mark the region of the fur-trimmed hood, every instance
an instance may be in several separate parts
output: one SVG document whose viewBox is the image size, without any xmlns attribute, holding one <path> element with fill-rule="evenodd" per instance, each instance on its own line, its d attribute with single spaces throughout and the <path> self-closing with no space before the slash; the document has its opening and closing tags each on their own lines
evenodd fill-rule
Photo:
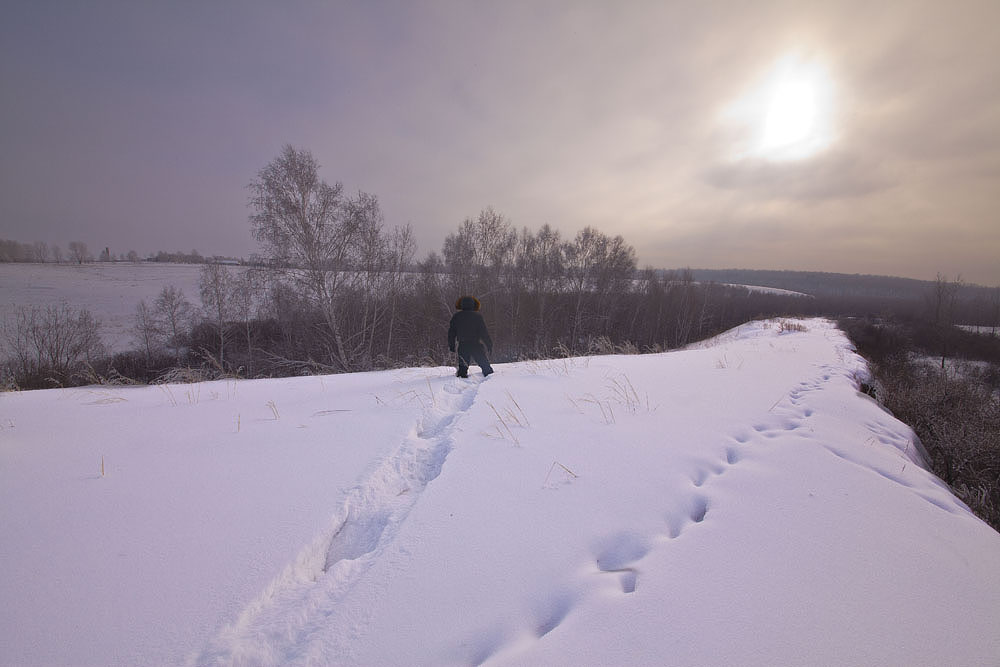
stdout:
<svg viewBox="0 0 1000 667">
<path fill-rule="evenodd" d="M 480 301 L 474 297 L 470 296 L 462 296 L 456 301 L 455 306 L 456 310 L 466 310 L 479 311 L 481 307 Z"/>
</svg>

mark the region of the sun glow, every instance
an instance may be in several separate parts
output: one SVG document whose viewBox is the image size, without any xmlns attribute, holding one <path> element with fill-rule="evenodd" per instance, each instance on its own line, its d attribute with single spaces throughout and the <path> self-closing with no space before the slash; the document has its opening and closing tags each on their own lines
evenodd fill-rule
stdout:
<svg viewBox="0 0 1000 667">
<path fill-rule="evenodd" d="M 759 85 L 751 93 L 729 108 L 741 129 L 739 157 L 749 157 L 773 161 L 796 160 L 810 157 L 830 147 L 835 139 L 833 128 L 833 83 L 827 69 L 818 62 L 806 61 L 794 56 L 787 56 L 779 61 Z"/>
</svg>

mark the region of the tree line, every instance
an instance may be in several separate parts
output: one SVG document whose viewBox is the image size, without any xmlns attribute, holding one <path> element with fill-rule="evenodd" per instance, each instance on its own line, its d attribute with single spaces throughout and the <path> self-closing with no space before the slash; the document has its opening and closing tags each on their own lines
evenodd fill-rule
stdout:
<svg viewBox="0 0 1000 667">
<path fill-rule="evenodd" d="M 96 257 L 83 241 L 71 241 L 68 245 L 68 252 L 64 252 L 60 245 L 42 242 L 24 243 L 8 239 L 0 239 L 0 263 L 57 263 L 88 264 L 94 262 L 127 262 L 136 263 L 141 261 L 171 263 L 182 263 L 199 264 L 213 262 L 232 264 L 243 263 L 234 258 L 223 256 L 205 257 L 196 248 L 189 252 L 179 251 L 170 252 L 161 250 L 143 257 L 135 250 L 118 253 L 113 252 L 109 247 L 102 248 Z"/>
<path fill-rule="evenodd" d="M 0 263 L 62 263 L 66 262 L 81 264 L 95 261 L 95 257 L 88 248 L 86 243 L 79 241 L 71 241 L 68 245 L 68 250 L 64 251 L 59 244 L 50 244 L 40 241 L 25 243 L 7 239 L 0 239 Z M 100 261 L 113 261 L 109 248 L 105 248 L 100 254 Z M 129 251 L 128 255 L 123 255 L 120 260 L 139 261 L 138 254 L 133 251 Z"/>
<path fill-rule="evenodd" d="M 167 285 L 152 303 L 139 303 L 133 318 L 134 350 L 110 355 L 101 348 L 96 317 L 68 306 L 24 309 L 5 332 L 9 356 L 5 366 L 6 384 L 25 388 L 74 384 L 103 379 L 151 381 L 174 378 L 181 372 L 194 378 L 228 375 L 260 377 L 317 372 L 345 372 L 412 365 L 452 364 L 446 348 L 446 327 L 456 299 L 463 294 L 477 295 L 494 338 L 496 361 L 615 351 L 649 351 L 675 348 L 752 318 L 767 300 L 738 289 L 697 283 L 689 272 L 669 273 L 637 269 L 635 249 L 623 239 L 587 226 L 569 238 L 546 224 L 537 230 L 515 227 L 505 215 L 489 207 L 465 219 L 445 239 L 442 249 L 417 262 L 411 227 L 387 227 L 377 196 L 363 192 L 348 194 L 341 183 L 328 184 L 319 175 L 319 164 L 309 152 L 287 147 L 250 182 L 250 228 L 262 251 L 248 267 L 233 267 L 212 263 L 202 266 L 198 295 L 187 295 Z M 51 331 L 88 334 L 67 349 Z"/>
<path fill-rule="evenodd" d="M 363 192 L 348 194 L 341 183 L 328 184 L 319 174 L 319 164 L 310 152 L 288 146 L 249 183 L 249 227 L 261 250 L 248 266 L 203 265 L 197 295 L 187 295 L 168 284 L 152 303 L 139 303 L 133 318 L 133 350 L 110 355 L 101 348 L 95 316 L 73 308 L 25 309 L 5 330 L 9 358 L 4 367 L 5 384 L 22 388 L 65 385 L 105 379 L 147 381 L 228 376 L 264 377 L 315 372 L 345 372 L 405 366 L 452 364 L 446 345 L 446 325 L 459 295 L 475 295 L 483 304 L 483 314 L 492 333 L 496 362 L 579 354 L 658 351 L 676 348 L 761 316 L 794 314 L 833 316 L 885 307 L 883 302 L 842 303 L 834 297 L 810 298 L 764 293 L 717 283 L 697 281 L 690 270 L 668 272 L 638 267 L 634 248 L 623 239 L 588 226 L 569 237 L 546 224 L 537 229 L 517 228 L 505 215 L 489 207 L 463 220 L 445 239 L 442 248 L 417 261 L 411 227 L 387 227 L 377 196 Z M 66 329 L 83 340 L 70 345 L 50 331 Z M 949 318 L 957 310 L 949 296 Z"/>
</svg>

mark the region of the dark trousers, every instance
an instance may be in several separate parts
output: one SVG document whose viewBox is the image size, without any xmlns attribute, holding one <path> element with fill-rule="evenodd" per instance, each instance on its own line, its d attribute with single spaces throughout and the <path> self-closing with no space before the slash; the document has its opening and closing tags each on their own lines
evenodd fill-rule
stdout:
<svg viewBox="0 0 1000 667">
<path fill-rule="evenodd" d="M 494 372 L 491 366 L 485 350 L 482 344 L 478 342 L 459 342 L 457 350 L 458 354 L 458 368 L 457 375 L 460 377 L 468 377 L 468 369 L 471 362 L 477 363 L 482 370 L 485 377 Z"/>
</svg>

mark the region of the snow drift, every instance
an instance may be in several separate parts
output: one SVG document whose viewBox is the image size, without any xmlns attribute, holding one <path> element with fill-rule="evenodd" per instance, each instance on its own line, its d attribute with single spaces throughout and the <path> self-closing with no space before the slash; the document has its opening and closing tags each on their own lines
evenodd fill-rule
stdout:
<svg viewBox="0 0 1000 667">
<path fill-rule="evenodd" d="M 751 323 L 692 349 L 658 355 L 595 357 L 499 365 L 495 377 L 460 380 L 446 367 L 262 381 L 228 381 L 155 387 L 97 387 L 0 394 L 0 664 L 391 664 L 952 665 L 995 665 L 1000 654 L 1000 535 L 972 515 L 924 466 L 912 431 L 856 389 L 866 369 L 843 335 L 827 320 L 807 320 L 792 328 L 773 322 Z"/>
</svg>

